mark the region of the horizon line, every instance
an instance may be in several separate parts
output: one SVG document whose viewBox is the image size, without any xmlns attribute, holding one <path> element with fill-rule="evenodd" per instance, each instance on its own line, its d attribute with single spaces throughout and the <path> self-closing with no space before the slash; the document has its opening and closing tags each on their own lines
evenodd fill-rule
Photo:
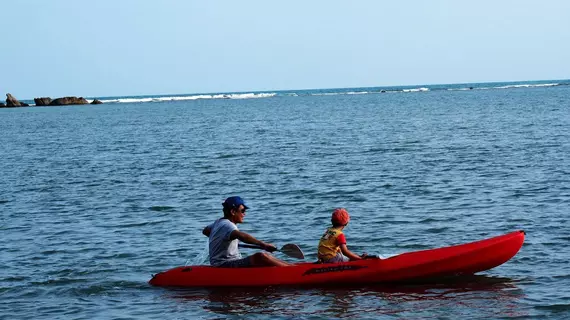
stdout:
<svg viewBox="0 0 570 320">
<path fill-rule="evenodd" d="M 387 88 L 410 87 L 433 86 L 437 86 L 469 84 L 484 84 L 507 83 L 543 82 L 548 81 L 566 81 L 570 82 L 570 78 L 565 79 L 551 79 L 529 80 L 494 81 L 472 82 L 427 83 L 419 84 L 410 84 L 406 85 L 402 84 L 396 85 L 366 86 L 333 87 L 311 88 L 283 89 L 250 90 L 236 91 L 217 91 L 185 93 L 171 93 L 149 94 L 123 95 L 105 96 L 103 95 L 99 96 L 63 95 L 60 97 L 67 97 L 72 96 L 92 99 L 103 98 L 128 97 L 139 97 L 162 96 L 174 96 L 197 95 L 228 94 L 251 93 L 285 92 L 290 91 L 304 91 L 327 90 L 349 89 L 368 88 Z M 27 98 L 17 99 L 21 101 L 34 101 L 35 98 L 44 98 L 41 96 L 29 99 Z M 50 96 L 45 96 L 51 98 Z"/>
</svg>

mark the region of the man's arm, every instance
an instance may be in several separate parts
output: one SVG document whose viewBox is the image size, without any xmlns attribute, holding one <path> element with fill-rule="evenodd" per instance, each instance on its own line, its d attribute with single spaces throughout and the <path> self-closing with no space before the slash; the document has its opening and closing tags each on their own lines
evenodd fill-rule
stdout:
<svg viewBox="0 0 570 320">
<path fill-rule="evenodd" d="M 208 226 L 204 228 L 202 232 L 205 236 L 209 237 L 209 236 L 211 232 L 211 228 Z"/>
<path fill-rule="evenodd" d="M 252 236 L 247 233 L 239 231 L 240 230 L 234 230 L 230 235 L 230 240 L 238 239 L 239 240 L 245 243 L 257 245 L 261 247 L 265 250 L 271 252 L 276 251 L 277 249 L 274 245 L 266 243 L 260 240 L 259 240 Z"/>
</svg>

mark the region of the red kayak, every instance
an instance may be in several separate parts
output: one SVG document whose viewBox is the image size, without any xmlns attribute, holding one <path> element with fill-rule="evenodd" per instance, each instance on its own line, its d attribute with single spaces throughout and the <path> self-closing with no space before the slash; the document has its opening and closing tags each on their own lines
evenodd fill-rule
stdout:
<svg viewBox="0 0 570 320">
<path fill-rule="evenodd" d="M 284 267 L 222 268 L 207 266 L 182 266 L 154 275 L 149 284 L 156 286 L 196 287 L 249 286 L 310 286 L 344 284 L 364 284 L 406 282 L 418 282 L 445 277 L 465 275 L 469 275 L 496 267 L 511 259 L 521 249 L 525 236 L 525 232 L 521 230 L 500 236 L 470 243 L 434 249 L 405 253 L 385 259 L 368 259 L 343 263 L 328 264 L 302 263 Z"/>
</svg>

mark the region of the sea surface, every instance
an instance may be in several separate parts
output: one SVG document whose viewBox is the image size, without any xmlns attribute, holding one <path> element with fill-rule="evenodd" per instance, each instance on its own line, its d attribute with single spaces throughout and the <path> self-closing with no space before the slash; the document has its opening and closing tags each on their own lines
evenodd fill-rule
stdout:
<svg viewBox="0 0 570 320">
<path fill-rule="evenodd" d="M 358 318 L 367 319 L 565 319 L 570 317 L 570 89 L 570 80 L 530 82 L 397 87 L 174 95 L 135 97 L 97 97 L 106 103 L 99 105 L 0 109 L 0 319 L 217 319 L 221 318 L 282 319 Z M 427 285 L 306 288 L 216 289 L 181 290 L 151 287 L 147 283 L 151 275 L 176 266 L 206 263 L 207 241 L 200 229 L 222 215 L 221 202 L 230 195 L 241 195 L 251 207 L 240 229 L 277 246 L 296 242 L 311 261 L 316 259 L 316 246 L 334 207 L 346 207 L 353 218 L 345 231 L 351 251 L 388 255 L 473 241 L 521 229 L 527 233 L 524 246 L 515 257 L 503 265 L 463 281 Z M 242 248 L 244 255 L 256 252 Z M 294 261 L 277 253 L 283 260 Z"/>
</svg>

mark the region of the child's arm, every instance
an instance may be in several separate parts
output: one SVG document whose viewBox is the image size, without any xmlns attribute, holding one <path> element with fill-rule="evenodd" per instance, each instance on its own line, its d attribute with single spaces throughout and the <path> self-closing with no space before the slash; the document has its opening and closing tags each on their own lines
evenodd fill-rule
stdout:
<svg viewBox="0 0 570 320">
<path fill-rule="evenodd" d="M 359 256 L 353 253 L 347 248 L 346 244 L 341 244 L 340 247 L 343 255 L 344 255 L 350 259 L 350 261 L 361 260 L 363 259 Z"/>
</svg>

